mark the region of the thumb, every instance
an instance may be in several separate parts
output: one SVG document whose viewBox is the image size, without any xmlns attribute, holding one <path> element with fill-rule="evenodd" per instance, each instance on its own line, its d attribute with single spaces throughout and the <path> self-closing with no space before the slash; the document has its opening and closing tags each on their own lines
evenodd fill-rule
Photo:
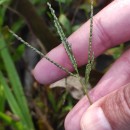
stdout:
<svg viewBox="0 0 130 130">
<path fill-rule="evenodd" d="M 126 84 L 128 85 L 124 86 L 118 90 L 115 91 L 106 96 L 99 100 L 90 107 L 86 112 L 81 119 L 81 130 L 130 130 L 130 84 Z"/>
</svg>

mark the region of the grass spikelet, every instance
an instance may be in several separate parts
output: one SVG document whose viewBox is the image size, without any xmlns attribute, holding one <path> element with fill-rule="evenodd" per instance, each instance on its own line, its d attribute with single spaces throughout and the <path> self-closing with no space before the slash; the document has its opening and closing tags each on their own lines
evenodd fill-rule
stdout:
<svg viewBox="0 0 130 130">
<path fill-rule="evenodd" d="M 76 72 L 76 74 L 71 73 L 69 70 L 63 67 L 49 58 L 41 52 L 22 39 L 22 38 L 15 34 L 12 30 L 8 29 L 10 33 L 20 41 L 37 53 L 48 60 L 50 62 L 59 68 L 67 73 L 72 76 L 77 77 L 77 78 L 80 82 L 83 88 L 84 93 L 87 97 L 90 104 L 92 104 L 92 102 L 89 96 L 88 92 L 88 88 L 87 88 L 89 80 L 90 74 L 91 71 L 94 63 L 94 52 L 92 50 L 92 41 L 93 25 L 93 0 L 91 0 L 91 6 L 90 23 L 90 32 L 89 36 L 88 53 L 88 64 L 86 65 L 85 76 L 85 83 L 82 81 L 79 75 L 77 63 L 73 53 L 72 48 L 68 41 L 67 40 L 67 39 L 59 22 L 57 16 L 56 18 L 55 12 L 51 6 L 51 4 L 49 3 L 46 4 L 48 5 L 54 20 L 54 23 L 61 40 L 61 42 L 62 42 L 66 52 L 72 64 L 74 69 Z"/>
<path fill-rule="evenodd" d="M 94 52 L 92 50 L 92 40 L 93 26 L 93 0 L 91 0 L 91 7 L 90 22 L 90 31 L 89 38 L 88 53 L 88 62 L 86 66 L 85 75 L 85 86 L 84 91 L 86 94 L 88 98 L 90 103 L 92 103 L 88 94 L 88 88 L 87 88 L 89 80 L 90 74 L 91 71 L 94 63 Z"/>
<path fill-rule="evenodd" d="M 53 17 L 55 26 L 60 37 L 61 41 L 63 44 L 67 54 L 68 54 L 68 56 L 77 74 L 79 74 L 78 70 L 77 63 L 74 56 L 71 45 L 69 43 L 67 40 L 67 39 L 59 22 L 57 16 L 56 18 L 55 12 L 51 6 L 51 5 L 48 1 L 47 5 L 48 4 L 50 10 Z"/>
<path fill-rule="evenodd" d="M 32 46 L 27 42 L 25 41 L 11 30 L 9 29 L 7 30 L 16 38 L 21 42 L 23 43 L 30 48 L 35 52 L 46 59 L 50 62 L 56 66 L 70 75 L 76 77 L 74 76 L 77 76 L 72 73 L 67 69 L 63 67 L 49 58 L 44 54 Z"/>
</svg>

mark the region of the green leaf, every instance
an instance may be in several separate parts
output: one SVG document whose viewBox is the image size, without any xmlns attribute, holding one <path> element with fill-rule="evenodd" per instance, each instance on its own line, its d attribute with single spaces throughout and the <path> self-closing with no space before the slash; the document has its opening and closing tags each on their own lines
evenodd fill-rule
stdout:
<svg viewBox="0 0 130 130">
<path fill-rule="evenodd" d="M 67 1 L 65 0 L 56 0 L 57 2 L 64 3 Z"/>
<path fill-rule="evenodd" d="M 68 4 L 73 1 L 71 0 L 55 0 L 60 3 Z"/>
<path fill-rule="evenodd" d="M 66 30 L 66 34 L 69 35 L 72 33 L 71 25 L 70 22 L 67 17 L 63 14 L 62 13 L 59 17 L 59 21 L 65 29 Z"/>
<path fill-rule="evenodd" d="M 0 112 L 3 112 L 4 111 L 5 103 L 5 98 L 4 89 L 2 85 L 0 83 Z"/>
<path fill-rule="evenodd" d="M 2 119 L 7 125 L 11 125 L 17 130 L 24 130 L 24 128 L 20 121 L 15 121 L 9 116 L 1 112 L 0 113 L 0 119 Z"/>
<path fill-rule="evenodd" d="M 5 18 L 5 14 L 4 16 L 6 9 L 2 7 L 0 7 L 0 31 L 3 24 Z"/>
<path fill-rule="evenodd" d="M 10 1 L 8 0 L 0 0 L 0 5 L 2 5 Z"/>
<path fill-rule="evenodd" d="M 34 129 L 30 113 L 29 112 L 28 106 L 27 103 L 23 90 L 19 77 L 16 70 L 10 54 L 7 48 L 5 48 L 1 50 L 0 53 L 4 63 L 9 79 L 12 86 L 12 89 L 14 93 L 15 98 L 17 101 L 17 103 L 18 105 L 21 110 L 22 114 L 23 115 L 25 120 L 26 120 L 26 124 L 27 123 L 29 128 L 32 129 Z M 6 46 L 6 44 L 4 40 L 3 36 L 0 32 L 0 48 L 2 48 Z"/>
<path fill-rule="evenodd" d="M 27 129 L 27 123 L 23 114 L 22 115 L 22 111 L 21 111 L 19 106 L 18 106 L 17 102 L 10 89 L 6 82 L 5 78 L 3 76 L 2 72 L 0 72 L 0 81 L 4 88 L 4 91 L 5 95 L 10 107 L 14 114 L 15 114 L 20 117 L 21 120 L 23 125 L 25 126 L 25 129 Z"/>
<path fill-rule="evenodd" d="M 55 97 L 51 90 L 49 90 L 48 93 L 48 98 L 52 107 L 52 108 L 56 114 L 58 111 L 57 104 L 55 98 Z"/>
<path fill-rule="evenodd" d="M 14 62 L 15 61 L 19 60 L 22 56 L 25 50 L 25 45 L 23 44 L 21 44 L 16 48 L 15 53 L 12 58 L 13 58 Z"/>
</svg>

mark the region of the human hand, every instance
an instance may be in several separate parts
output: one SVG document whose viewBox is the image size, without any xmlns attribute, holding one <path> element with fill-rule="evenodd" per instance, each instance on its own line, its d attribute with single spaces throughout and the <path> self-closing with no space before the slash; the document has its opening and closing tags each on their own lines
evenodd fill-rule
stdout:
<svg viewBox="0 0 130 130">
<path fill-rule="evenodd" d="M 113 65 L 110 69 L 99 82 L 94 89 L 89 92 L 90 96 L 94 104 L 88 108 L 89 104 L 87 99 L 85 97 L 79 101 L 79 102 L 67 116 L 65 122 L 65 129 L 68 130 L 81 130 L 79 129 L 86 130 L 130 130 L 130 84 L 128 84 L 130 81 L 130 55 L 130 50 L 127 50 Z M 93 38 L 93 49 L 95 56 L 99 55 L 109 48 L 117 45 L 120 43 L 130 40 L 130 0 L 116 0 L 113 2 L 100 12 L 94 17 Z M 83 26 L 69 37 L 68 40 L 72 45 L 73 51 L 79 66 L 84 65 L 87 61 L 87 49 L 89 33 L 89 22 L 86 22 Z M 47 84 L 55 81 L 66 76 L 66 73 L 61 70 L 45 59 L 43 58 L 37 65 L 34 70 L 33 73 L 36 79 L 41 83 Z M 52 59 L 61 65 L 67 68 L 72 71 L 72 67 L 70 62 L 62 45 L 60 45 L 48 53 L 48 57 Z"/>
</svg>

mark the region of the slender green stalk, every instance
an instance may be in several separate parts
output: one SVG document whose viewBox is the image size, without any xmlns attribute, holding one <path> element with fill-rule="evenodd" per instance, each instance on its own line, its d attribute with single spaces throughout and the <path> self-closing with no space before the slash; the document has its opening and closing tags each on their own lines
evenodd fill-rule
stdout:
<svg viewBox="0 0 130 130">
<path fill-rule="evenodd" d="M 92 40 L 93 26 L 93 0 L 91 0 L 91 7 L 90 22 L 90 31 L 89 38 L 88 53 L 88 62 L 86 66 L 85 75 L 85 83 L 84 92 L 85 92 L 88 99 L 90 103 L 91 105 L 92 103 L 92 102 L 89 96 L 88 92 L 88 88 L 87 88 L 89 81 L 90 73 L 92 69 L 94 61 L 94 52 L 92 50 Z"/>
<path fill-rule="evenodd" d="M 88 92 L 88 88 L 87 88 L 89 80 L 90 73 L 92 69 L 94 61 L 94 52 L 92 50 L 92 41 L 93 25 L 93 0 L 91 0 L 91 7 L 90 24 L 90 33 L 89 37 L 88 54 L 88 64 L 86 65 L 85 76 L 85 83 L 82 81 L 79 75 L 77 63 L 73 53 L 72 48 L 68 41 L 67 40 L 67 39 L 59 22 L 57 16 L 56 18 L 55 12 L 51 6 L 51 4 L 49 3 L 47 3 L 51 12 L 51 13 L 53 17 L 55 26 L 60 37 L 61 41 L 63 44 L 66 52 L 75 70 L 77 74 L 76 75 L 72 73 L 67 69 L 58 64 L 49 58 L 45 56 L 42 52 L 38 51 L 37 49 L 33 47 L 28 43 L 26 42 L 12 31 L 12 30 L 9 29 L 9 32 L 15 36 L 16 38 L 27 46 L 31 48 L 34 51 L 40 55 L 45 58 L 53 64 L 57 66 L 57 67 L 61 69 L 72 76 L 77 77 L 81 84 L 83 88 L 84 93 L 87 97 L 90 104 L 92 104 L 92 102 L 89 96 Z"/>
<path fill-rule="evenodd" d="M 51 12 L 52 15 L 54 19 L 54 23 L 58 33 L 60 37 L 65 49 L 67 54 L 68 54 L 68 58 L 69 57 L 72 64 L 77 74 L 77 77 L 81 84 L 83 88 L 84 92 L 84 93 L 87 97 L 90 103 L 91 104 L 92 104 L 91 100 L 88 94 L 86 85 L 84 84 L 79 75 L 77 64 L 76 60 L 73 53 L 71 46 L 67 40 L 67 39 L 62 29 L 62 27 L 61 27 L 59 22 L 55 14 L 55 12 L 51 6 L 51 4 L 49 3 L 47 3 Z M 89 43 L 89 47 L 88 51 L 89 49 L 89 55 L 88 53 L 89 57 L 89 61 L 88 63 L 90 64 L 88 64 L 91 68 L 91 63 L 90 65 L 91 60 L 91 56 L 90 52 L 91 54 L 92 42 L 92 25 L 93 25 L 92 23 L 93 19 L 92 21 L 93 15 L 93 4 L 92 2 L 91 8 L 92 12 L 91 13 L 91 22 L 90 27 L 91 25 L 90 29 L 91 27 L 90 34 Z M 87 79 L 89 76 L 89 74 L 91 70 L 90 68 L 88 72 L 87 70 Z M 87 80 L 88 82 L 88 79 Z"/>
<path fill-rule="evenodd" d="M 88 100 L 91 105 L 92 103 L 92 102 L 87 90 L 86 86 L 85 85 L 79 76 L 78 78 L 82 86 L 84 94 L 86 95 Z"/>
<path fill-rule="evenodd" d="M 86 95 L 90 103 L 91 104 L 92 104 L 91 100 L 88 94 L 88 88 L 87 88 L 89 80 L 90 72 L 91 72 L 94 60 L 94 55 L 92 51 L 92 40 L 93 24 L 93 0 L 91 0 L 91 8 L 90 23 L 90 34 L 89 39 L 88 54 L 88 64 L 86 65 L 85 78 L 85 84 L 84 84 L 79 75 L 77 64 L 76 60 L 75 59 L 74 55 L 72 51 L 71 45 L 68 43 L 67 38 L 66 38 L 61 26 L 60 25 L 60 24 L 55 14 L 55 12 L 51 6 L 51 4 L 49 3 L 47 3 L 51 12 L 52 15 L 54 19 L 54 23 L 58 33 L 60 37 L 65 49 L 67 54 L 68 54 L 68 58 L 69 57 L 74 68 L 77 74 L 77 77 L 81 84 L 83 88 L 84 92 Z"/>
<path fill-rule="evenodd" d="M 92 59 L 92 54 L 93 56 L 92 51 L 92 40 L 93 26 L 93 0 L 91 0 L 91 8 L 90 21 L 90 28 L 89 41 L 88 55 L 88 63 L 90 63 Z"/>
<path fill-rule="evenodd" d="M 78 75 L 79 75 L 77 64 L 76 60 L 73 53 L 72 48 L 69 42 L 68 42 L 66 37 L 60 24 L 57 17 L 56 17 L 54 9 L 52 8 L 50 3 L 48 1 L 47 5 L 48 3 L 49 8 L 54 19 L 54 23 L 58 33 L 60 37 L 61 41 L 63 44 L 66 52 L 75 70 Z"/>
<path fill-rule="evenodd" d="M 8 29 L 10 33 L 20 41 L 30 48 L 35 52 L 46 59 L 50 62 L 56 66 L 70 75 L 75 77 L 76 76 L 67 69 L 63 67 L 49 58 L 44 54 L 32 46 L 27 42 L 25 41 L 11 30 L 9 29 Z"/>
</svg>

